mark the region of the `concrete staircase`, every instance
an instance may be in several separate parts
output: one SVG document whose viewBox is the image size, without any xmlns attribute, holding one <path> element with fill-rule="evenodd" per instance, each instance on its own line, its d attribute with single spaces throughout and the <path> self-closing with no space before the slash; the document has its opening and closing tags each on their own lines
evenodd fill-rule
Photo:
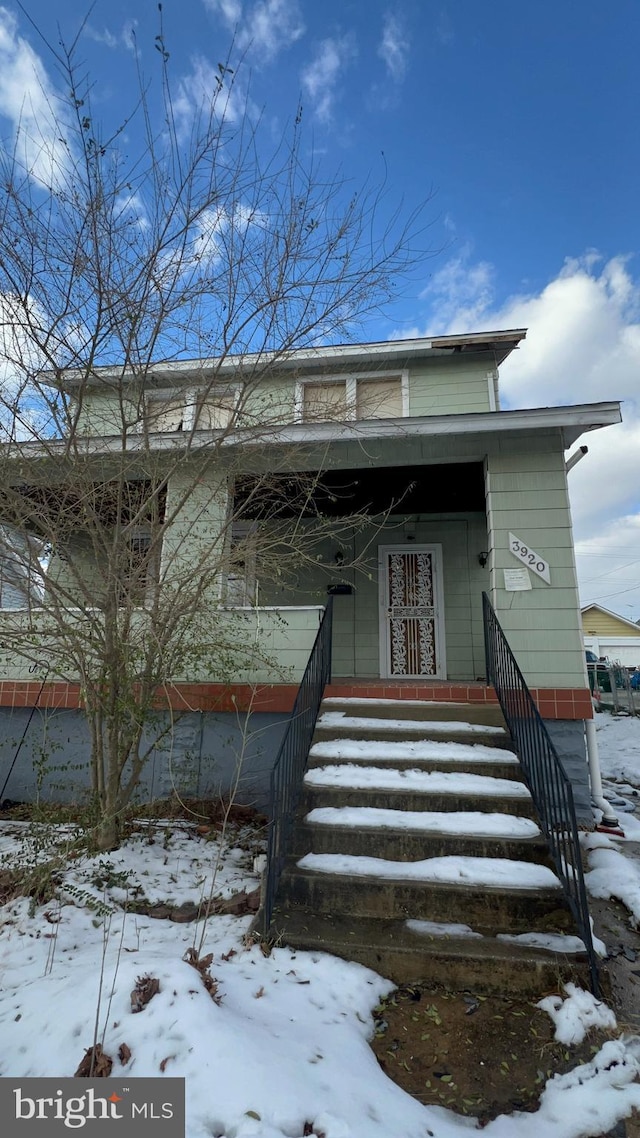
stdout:
<svg viewBox="0 0 640 1138">
<path fill-rule="evenodd" d="M 425 983 L 475 991 L 536 994 L 571 978 L 588 985 L 586 956 L 536 821 L 535 811 L 498 708 L 410 701 L 325 699 L 311 750 L 291 857 L 282 877 L 271 929 L 272 937 L 301 948 L 323 950 L 367 965 L 400 983 Z"/>
</svg>

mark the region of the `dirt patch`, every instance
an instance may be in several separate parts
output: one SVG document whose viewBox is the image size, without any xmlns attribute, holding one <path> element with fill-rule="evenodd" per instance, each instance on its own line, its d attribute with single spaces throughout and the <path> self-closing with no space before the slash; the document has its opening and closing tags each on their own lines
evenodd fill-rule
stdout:
<svg viewBox="0 0 640 1138">
<path fill-rule="evenodd" d="M 605 901 L 591 897 L 589 902 L 596 932 L 607 945 L 609 956 L 603 970 L 608 988 L 607 1001 L 615 1012 L 620 1030 L 626 1030 L 634 1034 L 640 1034 L 640 939 L 629 913 L 621 904 L 612 899 Z"/>
<path fill-rule="evenodd" d="M 502 1113 L 537 1110 L 540 1095 L 548 1078 L 590 1060 L 608 1036 L 602 1032 L 592 1032 L 580 1046 L 569 1048 L 555 1041 L 553 1021 L 531 1001 L 408 988 L 395 991 L 376 1011 L 377 1032 L 372 1047 L 384 1072 L 395 1082 L 425 1105 L 440 1105 L 478 1119 L 482 1126 Z"/>
<path fill-rule="evenodd" d="M 180 798 L 173 796 L 165 799 L 160 799 L 128 808 L 127 814 L 129 818 L 158 819 L 183 819 L 191 822 L 200 827 L 203 833 L 220 830 L 225 824 L 253 826 L 257 829 L 266 828 L 268 821 L 266 816 L 251 806 L 238 803 L 231 803 L 220 798 Z"/>
<path fill-rule="evenodd" d="M 128 824 L 139 819 L 184 819 L 202 827 L 203 831 L 220 830 L 225 824 L 250 825 L 257 829 L 266 828 L 268 821 L 266 816 L 251 806 L 226 801 L 220 798 L 180 798 L 174 795 L 166 798 L 143 803 L 130 804 L 123 813 L 123 829 L 126 833 Z M 5 800 L 0 805 L 0 818 L 16 821 L 30 821 L 53 824 L 75 824 L 89 828 L 95 819 L 87 805 L 80 803 L 22 803 Z"/>
</svg>

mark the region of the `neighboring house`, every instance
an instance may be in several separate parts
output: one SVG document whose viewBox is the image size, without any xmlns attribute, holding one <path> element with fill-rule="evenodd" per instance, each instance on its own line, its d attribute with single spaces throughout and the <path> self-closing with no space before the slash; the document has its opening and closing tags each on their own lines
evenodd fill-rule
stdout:
<svg viewBox="0 0 640 1138">
<path fill-rule="evenodd" d="M 583 721 L 593 714 L 585 666 L 565 465 L 566 452 L 584 433 L 621 421 L 618 402 L 501 411 L 497 368 L 525 337 L 524 329 L 473 334 L 299 350 L 270 365 L 260 360 L 261 376 L 234 434 L 235 453 L 247 453 L 247 470 L 257 461 L 252 424 L 271 413 L 274 425 L 259 454 L 274 470 L 318 473 L 319 488 L 305 524 L 313 527 L 314 509 L 336 517 L 336 539 L 324 538 L 296 580 L 283 587 L 273 574 L 263 580 L 250 548 L 251 518 L 233 530 L 232 539 L 242 550 L 231 562 L 219 598 L 257 646 L 265 644 L 278 658 L 278 668 L 240 666 L 231 681 L 211 668 L 174 676 L 173 699 L 207 715 L 183 746 L 201 756 L 211 752 L 214 731 L 218 752 L 247 702 L 266 728 L 254 766 L 264 780 L 309 653 L 328 588 L 335 590 L 332 693 L 367 692 L 434 700 L 493 699 L 486 685 L 481 593 L 487 591 L 530 688 L 577 785 L 586 786 Z M 205 446 L 228 428 L 235 412 L 238 378 L 253 360 L 228 358 L 156 365 L 143 386 L 131 380 L 132 418 L 142 399 L 155 454 L 179 452 L 187 435 Z M 99 369 L 83 394 L 82 425 L 95 454 L 112 455 L 123 403 L 113 392 L 112 373 Z M 244 488 L 222 463 L 208 474 L 210 487 L 195 486 L 188 508 L 197 525 L 215 525 L 231 516 Z M 28 705 L 34 691 L 25 668 L 0 655 L 0 698 L 5 706 Z M 186 575 L 192 570 L 193 552 L 181 515 L 164 540 Z M 79 688 L 71 680 L 45 689 L 41 702 L 58 707 L 77 707 Z M 370 524 L 347 534 L 339 521 L 356 509 L 376 515 Z M 218 505 L 202 522 L 198 498 L 215 485 Z M 70 543 L 64 557 L 84 557 L 91 573 L 90 552 L 79 540 Z M 198 396 L 200 387 L 215 374 L 215 398 Z M 168 503 L 183 472 L 175 473 L 166 488 Z M 75 378 L 61 380 L 72 398 Z"/>
<path fill-rule="evenodd" d="M 585 649 L 593 651 L 598 658 L 603 657 L 627 667 L 640 667 L 640 627 L 631 620 L 613 612 L 596 603 L 582 607 L 582 623 Z"/>
</svg>

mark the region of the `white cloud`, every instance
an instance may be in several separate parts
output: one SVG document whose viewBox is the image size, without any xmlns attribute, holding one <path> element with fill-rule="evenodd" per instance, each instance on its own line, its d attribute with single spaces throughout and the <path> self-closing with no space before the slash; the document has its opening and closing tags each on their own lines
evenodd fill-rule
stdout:
<svg viewBox="0 0 640 1138">
<path fill-rule="evenodd" d="M 241 19 L 243 7 L 242 0 L 204 0 L 205 7 L 213 13 L 220 16 L 231 30 L 235 31 L 236 27 Z"/>
<path fill-rule="evenodd" d="M 314 59 L 303 71 L 301 77 L 303 89 L 313 102 L 315 115 L 324 124 L 331 122 L 335 102 L 338 96 L 338 85 L 347 65 L 356 53 L 352 37 L 348 35 L 340 38 L 326 38 L 319 46 Z"/>
<path fill-rule="evenodd" d="M 640 280 L 632 271 L 631 257 L 618 256 L 605 260 L 592 250 L 578 258 L 567 259 L 557 276 L 537 292 L 527 291 L 496 303 L 494 267 L 486 262 L 473 262 L 467 248 L 436 272 L 422 294 L 430 309 L 426 328 L 410 334 L 436 334 L 504 328 L 528 327 L 527 340 L 503 364 L 500 372 L 503 407 L 524 407 L 621 400 L 624 424 L 587 434 L 580 441 L 588 446 L 589 454 L 570 472 L 569 479 L 583 601 L 598 600 L 624 614 L 626 603 L 640 608 Z M 619 567 L 635 558 L 635 567 L 624 570 Z"/>
<path fill-rule="evenodd" d="M 119 38 L 106 28 L 100 30 L 87 23 L 84 28 L 84 33 L 93 41 L 104 45 L 111 49 L 116 49 L 120 43 Z"/>
<path fill-rule="evenodd" d="M 241 0 L 205 0 L 205 5 L 210 11 L 219 16 L 234 35 L 236 45 L 241 52 L 249 51 L 264 61 L 270 61 L 281 51 L 289 47 L 303 35 L 305 30 L 298 0 L 259 0 L 245 9 Z"/>
<path fill-rule="evenodd" d="M 65 144 L 60 140 L 61 128 L 59 121 L 56 95 L 42 62 L 28 43 L 18 34 L 16 18 L 5 8 L 0 6 L 0 114 L 10 120 L 16 141 L 15 156 L 33 179 L 47 186 L 51 186 L 60 180 L 67 166 L 68 154 Z"/>
<path fill-rule="evenodd" d="M 430 310 L 429 334 L 445 334 L 454 325 L 456 331 L 475 328 L 492 302 L 494 295 L 494 270 L 491 264 L 483 261 L 471 263 L 468 247 L 435 272 L 419 297 L 429 302 Z"/>
<path fill-rule="evenodd" d="M 378 55 L 384 62 L 388 73 L 394 82 L 402 82 L 407 69 L 410 44 L 403 22 L 399 16 L 391 12 L 387 12 L 384 17 L 381 41 L 378 48 Z"/>
<path fill-rule="evenodd" d="M 249 104 L 246 92 L 232 73 L 229 77 L 220 70 L 221 65 L 214 66 L 207 58 L 201 55 L 195 55 L 191 62 L 191 70 L 180 78 L 173 101 L 173 111 L 179 134 L 183 138 L 187 137 L 197 117 L 201 115 L 206 119 L 211 115 L 215 115 L 218 120 L 231 123 L 240 121 L 244 115 L 254 113 L 254 108 Z"/>
<path fill-rule="evenodd" d="M 94 41 L 100 43 L 113 50 L 123 47 L 135 54 L 137 50 L 135 38 L 135 33 L 138 23 L 137 19 L 131 18 L 125 21 L 119 34 L 115 34 L 106 28 L 99 29 L 88 23 L 83 27 L 84 34 Z"/>
</svg>

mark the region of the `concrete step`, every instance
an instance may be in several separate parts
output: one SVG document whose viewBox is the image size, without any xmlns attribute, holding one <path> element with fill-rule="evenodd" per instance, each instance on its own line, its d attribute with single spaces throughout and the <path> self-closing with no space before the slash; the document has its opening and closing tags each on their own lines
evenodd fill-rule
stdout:
<svg viewBox="0 0 640 1138">
<path fill-rule="evenodd" d="M 431 936 L 412 931 L 403 920 L 375 920 L 359 917 L 319 914 L 311 909 L 299 908 L 294 911 L 275 910 L 272 928 L 273 939 L 294 947 L 328 952 L 345 959 L 354 960 L 371 968 L 399 984 L 424 984 L 441 986 L 449 990 L 467 990 L 484 994 L 505 994 L 537 997 L 543 992 L 571 979 L 587 989 L 589 981 L 585 954 L 566 954 L 498 940 L 488 936 L 482 938 L 454 935 Z"/>
<path fill-rule="evenodd" d="M 350 698 L 331 697 L 323 700 L 320 712 L 341 712 L 350 717 L 356 716 L 425 721 L 433 720 L 472 723 L 505 728 L 505 722 L 499 705 L 492 705 L 412 700 L 377 699 L 368 697 Z"/>
<path fill-rule="evenodd" d="M 475 743 L 497 748 L 510 749 L 512 744 L 509 735 L 498 727 L 468 724 L 444 720 L 410 721 L 349 716 L 344 716 L 340 713 L 326 712 L 318 717 L 313 743 L 342 739 L 395 742 L 401 741 L 444 741 L 468 744 Z"/>
<path fill-rule="evenodd" d="M 524 889 L 482 885 L 420 881 L 409 879 L 327 873 L 299 867 L 294 861 L 286 867 L 282 877 L 278 903 L 280 911 L 303 908 L 322 914 L 390 920 L 414 919 L 456 923 L 463 921 L 481 932 L 494 935 L 498 932 L 521 933 L 533 929 L 551 932 L 574 932 L 573 918 L 560 888 Z"/>
<path fill-rule="evenodd" d="M 321 807 L 360 806 L 412 811 L 463 811 L 467 810 L 506 813 L 536 819 L 535 807 L 530 797 L 509 797 L 498 789 L 492 794 L 475 795 L 470 791 L 452 789 L 445 791 L 430 791 L 368 787 L 364 788 L 324 785 L 311 785 L 304 783 L 299 806 L 305 815 L 313 809 Z"/>
<path fill-rule="evenodd" d="M 450 832 L 444 832 L 440 829 L 410 829 L 399 826 L 395 828 L 361 825 L 345 826 L 318 823 L 308 818 L 298 823 L 293 833 L 291 853 L 300 857 L 311 850 L 315 853 L 339 853 L 361 856 L 370 856 L 399 861 L 417 861 L 425 858 L 459 854 L 467 856 L 498 857 L 543 864 L 552 868 L 547 845 L 539 833 L 528 837 L 469 834 L 456 833 L 453 824 Z M 456 819 L 459 815 L 445 812 L 441 817 Z M 529 821 L 517 817 L 516 822 Z"/>
<path fill-rule="evenodd" d="M 337 740 L 332 742 L 315 744 L 309 755 L 308 770 L 319 766 L 352 764 L 359 766 L 376 766 L 400 770 L 413 769 L 428 771 L 444 770 L 460 773 L 470 773 L 524 781 L 522 769 L 515 755 L 500 748 L 477 748 L 478 756 L 469 754 L 472 749 L 457 744 L 460 748 L 458 756 L 450 753 L 451 744 L 433 743 L 431 755 L 420 754 L 424 744 L 420 744 L 420 751 L 414 756 L 410 755 L 408 743 L 403 749 L 398 745 L 371 742 L 367 747 L 367 753 L 356 753 L 355 746 L 349 754 L 349 740 Z M 339 743 L 343 743 L 344 754 L 339 753 Z M 438 754 L 439 747 L 445 754 Z"/>
</svg>

